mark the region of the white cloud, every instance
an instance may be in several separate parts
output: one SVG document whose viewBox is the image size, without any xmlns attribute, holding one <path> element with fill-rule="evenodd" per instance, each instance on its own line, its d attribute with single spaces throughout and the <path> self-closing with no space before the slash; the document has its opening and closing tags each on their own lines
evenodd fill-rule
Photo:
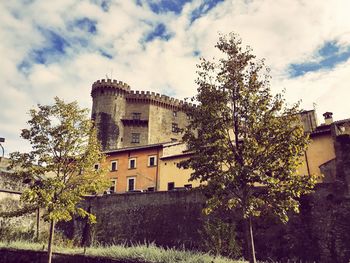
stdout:
<svg viewBox="0 0 350 263">
<path fill-rule="evenodd" d="M 3 1 L 0 5 L 0 50 L 2 57 L 0 68 L 0 104 L 2 108 L 0 115 L 1 126 L 0 135 L 7 137 L 5 148 L 10 151 L 27 149 L 18 138 L 19 130 L 24 127 L 27 117 L 26 112 L 37 103 L 52 103 L 54 95 L 69 100 L 77 100 L 82 107 L 91 107 L 90 89 L 93 82 L 113 73 L 113 78 L 126 82 L 134 89 L 149 90 L 171 94 L 178 98 L 188 97 L 195 94 L 196 88 L 194 83 L 197 59 L 193 54 L 195 50 L 208 59 L 220 54 L 214 47 L 217 40 L 219 31 L 225 33 L 234 31 L 241 36 L 245 44 L 250 44 L 258 58 L 266 58 L 267 65 L 272 68 L 273 82 L 273 91 L 280 91 L 286 87 L 288 100 L 293 102 L 303 99 L 303 107 L 310 109 L 315 101 L 319 115 L 326 111 L 333 111 L 336 119 L 349 117 L 345 100 L 350 95 L 348 90 L 350 62 L 346 61 L 329 70 L 310 73 L 297 78 L 290 78 L 286 71 L 291 63 L 316 61 L 320 59 L 316 51 L 327 41 L 336 41 L 344 47 L 350 46 L 350 18 L 348 14 L 350 2 L 346 0 L 329 1 L 259 0 L 252 1 L 236 0 L 227 0 L 220 3 L 206 14 L 191 23 L 191 12 L 202 4 L 203 0 L 196 0 L 185 4 L 182 13 L 177 16 L 174 12 L 154 14 L 147 5 L 139 6 L 133 1 L 112 1 L 107 13 L 97 5 L 87 1 L 69 0 L 50 2 L 42 0 L 28 4 L 18 1 Z M 69 44 L 65 50 L 66 54 L 53 54 L 48 65 L 34 63 L 30 55 L 32 51 L 47 46 L 48 42 L 38 28 L 48 29 L 61 35 Z M 154 30 L 159 23 L 163 23 L 172 37 L 167 41 L 155 38 L 152 42 L 144 43 L 145 36 Z M 93 35 L 83 30 L 71 28 L 73 21 L 85 17 L 96 22 L 97 33 Z M 27 74 L 22 73 L 17 65 L 27 60 Z M 85 40 L 87 44 L 79 44 L 77 38 Z M 112 59 L 102 55 L 102 51 L 110 55 Z"/>
</svg>

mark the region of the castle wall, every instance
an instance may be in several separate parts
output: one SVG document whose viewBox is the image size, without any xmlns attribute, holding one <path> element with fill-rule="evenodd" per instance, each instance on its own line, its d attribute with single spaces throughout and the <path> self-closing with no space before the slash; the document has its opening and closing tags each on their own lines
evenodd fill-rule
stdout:
<svg viewBox="0 0 350 263">
<path fill-rule="evenodd" d="M 155 143 L 164 142 L 168 142 L 172 140 L 172 139 L 181 140 L 182 136 L 181 132 L 172 132 L 172 123 L 176 123 L 180 129 L 185 127 L 186 114 L 181 111 L 179 111 L 175 108 L 167 108 L 155 105 L 150 105 L 149 124 L 149 135 L 148 139 L 151 144 Z M 177 116 L 174 116 L 174 111 L 175 111 Z"/>
<path fill-rule="evenodd" d="M 148 127 L 142 126 L 125 126 L 124 129 L 124 133 L 122 147 L 119 148 L 126 147 L 128 147 L 145 145 L 149 144 L 148 137 L 149 133 L 148 132 Z M 132 140 L 132 133 L 139 133 L 140 135 L 140 142 L 138 143 L 133 143 Z"/>
<path fill-rule="evenodd" d="M 108 81 L 103 80 L 93 83 L 91 95 L 93 97 L 92 118 L 95 122 L 98 132 L 98 137 L 104 150 L 122 147 L 123 126 L 121 120 L 121 116 L 125 116 L 126 103 L 125 96 L 129 89 L 127 85 L 121 82 L 106 80 Z"/>
<path fill-rule="evenodd" d="M 198 229 L 200 225 L 201 213 L 201 209 L 204 203 L 204 198 L 202 194 L 196 191 L 189 193 L 179 192 L 128 193 L 124 194 L 116 194 L 89 199 L 85 204 L 89 206 L 91 210 L 97 217 L 97 223 L 93 226 L 92 235 L 95 240 L 103 244 L 120 243 L 144 243 L 145 241 L 154 242 L 159 245 L 167 246 L 188 247 L 199 243 L 199 236 Z M 82 226 L 76 225 L 75 230 L 77 235 L 82 237 Z"/>
<path fill-rule="evenodd" d="M 91 212 L 97 215 L 97 223 L 91 226 L 84 221 L 77 219 L 73 221 L 61 224 L 60 228 L 68 232 L 73 230 L 75 236 L 81 240 L 86 236 L 90 236 L 93 240 L 103 244 L 130 244 L 150 242 L 167 247 L 194 248 L 199 249 L 203 243 L 200 234 L 203 229 L 203 223 L 207 218 L 200 212 L 205 204 L 205 196 L 197 190 L 190 191 L 176 191 L 162 192 L 117 194 L 91 198 L 85 201 L 84 206 L 89 207 Z M 286 225 L 274 218 L 266 215 L 254 219 L 254 236 L 258 260 L 286 262 L 290 260 L 306 262 L 331 262 L 348 263 L 350 258 L 350 223 L 348 219 L 350 215 L 350 199 L 345 197 L 332 198 L 332 184 L 318 185 L 314 194 L 301 198 L 301 209 L 300 214 L 289 214 L 290 220 Z M 243 245 L 244 239 L 241 226 L 237 215 L 231 213 L 227 216 L 236 224 L 237 238 L 239 244 Z"/>
<path fill-rule="evenodd" d="M 127 100 L 126 107 L 126 111 L 125 109 L 126 115 L 125 113 L 125 118 L 130 119 L 134 118 L 133 117 L 133 113 L 141 113 L 140 119 L 143 120 L 148 120 L 149 116 L 149 110 L 150 106 L 149 103 L 139 102 L 138 104 L 136 101 L 136 103 L 128 101 Z"/>
<path fill-rule="evenodd" d="M 170 141 L 173 139 L 180 140 L 182 137 L 181 133 L 173 131 L 173 122 L 177 127 L 181 129 L 185 128 L 187 121 L 186 114 L 181 110 L 185 102 L 170 97 L 154 93 L 155 92 L 135 91 L 131 90 L 127 84 L 110 79 L 96 81 L 93 85 L 91 95 L 93 99 L 92 119 L 94 119 L 98 130 L 98 135 L 102 144 L 103 150 L 110 150 L 136 145 L 130 143 L 132 133 L 140 133 L 140 141 L 137 145 L 144 145 Z M 133 117 L 133 113 L 141 113 L 140 118 L 140 122 L 135 121 Z"/>
</svg>

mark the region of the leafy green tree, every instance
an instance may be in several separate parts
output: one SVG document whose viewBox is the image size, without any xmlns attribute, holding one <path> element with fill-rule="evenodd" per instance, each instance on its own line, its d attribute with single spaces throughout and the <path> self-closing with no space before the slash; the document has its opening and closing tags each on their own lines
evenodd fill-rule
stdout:
<svg viewBox="0 0 350 263">
<path fill-rule="evenodd" d="M 192 98 L 198 107 L 187 107 L 187 113 L 190 118 L 189 124 L 184 133 L 183 139 L 193 153 L 192 157 L 180 165 L 184 167 L 191 167 L 194 171 L 191 176 L 192 180 L 198 179 L 202 182 L 206 182 L 203 187 L 208 197 L 205 212 L 209 213 L 218 208 L 223 206 L 230 210 L 238 210 L 245 220 L 246 254 L 251 262 L 256 262 L 255 255 L 251 218 L 269 210 L 273 212 L 285 223 L 288 219 L 287 211 L 292 210 L 298 212 L 299 203 L 298 199 L 301 195 L 311 192 L 316 180 L 312 176 L 302 175 L 296 175 L 296 170 L 301 163 L 304 152 L 308 144 L 308 138 L 304 133 L 298 114 L 298 104 L 287 106 L 281 93 L 273 96 L 270 91 L 270 82 L 269 70 L 265 67 L 264 62 L 257 60 L 248 47 L 243 50 L 240 38 L 231 33 L 227 36 L 221 35 L 216 46 L 223 54 L 223 58 L 217 61 L 209 61 L 202 58 L 198 68 L 198 77 L 196 81 L 198 88 L 198 94 Z"/>
<path fill-rule="evenodd" d="M 29 141 L 32 146 L 32 151 L 25 153 L 16 152 L 11 154 L 12 167 L 23 167 L 16 174 L 30 185 L 24 191 L 21 198 L 26 205 L 44 208 L 44 219 L 50 222 L 50 232 L 48 244 L 48 262 L 51 262 L 52 254 L 52 244 L 55 222 L 72 220 L 72 214 L 78 214 L 83 217 L 88 217 L 91 222 L 95 222 L 95 216 L 89 213 L 77 205 L 86 195 L 103 191 L 108 186 L 103 169 L 95 169 L 95 164 L 104 161 L 104 156 L 100 150 L 100 145 L 96 137 L 96 133 L 93 124 L 88 116 L 88 110 L 79 108 L 77 102 L 67 103 L 56 97 L 54 105 L 38 105 L 38 109 L 29 110 L 31 118 L 28 122 L 30 128 L 22 130 L 21 137 Z"/>
</svg>

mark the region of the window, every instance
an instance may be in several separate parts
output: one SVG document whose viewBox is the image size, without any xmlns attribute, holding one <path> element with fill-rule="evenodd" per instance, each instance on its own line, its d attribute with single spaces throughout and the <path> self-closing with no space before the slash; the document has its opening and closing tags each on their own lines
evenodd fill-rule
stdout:
<svg viewBox="0 0 350 263">
<path fill-rule="evenodd" d="M 177 111 L 173 111 L 173 117 L 177 117 Z"/>
<path fill-rule="evenodd" d="M 131 191 L 135 190 L 136 180 L 136 178 L 135 177 L 131 177 L 127 179 L 127 191 Z"/>
<path fill-rule="evenodd" d="M 184 187 L 188 189 L 192 189 L 192 184 L 185 184 Z"/>
<path fill-rule="evenodd" d="M 178 131 L 178 124 L 176 123 L 172 123 L 172 132 L 177 133 Z"/>
<path fill-rule="evenodd" d="M 140 133 L 132 133 L 131 143 L 140 143 Z"/>
<path fill-rule="evenodd" d="M 141 116 L 141 113 L 135 112 L 133 112 L 132 115 L 132 119 L 135 120 L 140 120 Z"/>
<path fill-rule="evenodd" d="M 117 171 L 118 168 L 117 161 L 111 161 L 111 167 L 110 171 L 113 171 L 111 172 L 116 171 Z"/>
<path fill-rule="evenodd" d="M 99 168 L 99 164 L 95 164 L 94 166 L 95 170 L 98 170 Z"/>
<path fill-rule="evenodd" d="M 168 182 L 168 191 L 170 191 L 174 189 L 175 187 L 175 183 L 173 182 Z"/>
<path fill-rule="evenodd" d="M 136 158 L 130 158 L 129 161 L 129 167 L 127 168 L 131 169 L 135 169 L 136 167 Z"/>
<path fill-rule="evenodd" d="M 157 157 L 155 156 L 149 156 L 148 159 L 148 166 L 156 166 L 157 164 Z"/>
<path fill-rule="evenodd" d="M 148 187 L 147 190 L 149 192 L 154 192 L 155 191 L 155 187 Z"/>
<path fill-rule="evenodd" d="M 117 180 L 116 179 L 112 179 L 111 181 L 110 192 L 112 193 L 116 192 L 116 188 Z"/>
</svg>

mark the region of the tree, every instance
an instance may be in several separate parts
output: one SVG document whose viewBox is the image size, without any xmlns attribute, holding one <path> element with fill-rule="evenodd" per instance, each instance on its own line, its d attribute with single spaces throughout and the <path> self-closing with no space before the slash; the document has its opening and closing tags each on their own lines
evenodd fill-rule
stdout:
<svg viewBox="0 0 350 263">
<path fill-rule="evenodd" d="M 67 103 L 56 97 L 54 105 L 38 105 L 38 109 L 29 110 L 31 118 L 28 122 L 30 128 L 22 130 L 21 137 L 29 141 L 32 146 L 32 151 L 25 153 L 14 152 L 10 155 L 12 162 L 11 167 L 18 166 L 23 168 L 16 174 L 30 185 L 24 191 L 21 198 L 26 205 L 44 208 L 44 219 L 50 222 L 50 233 L 48 243 L 48 262 L 51 262 L 52 252 L 52 245 L 55 222 L 72 220 L 72 214 L 78 214 L 83 217 L 88 217 L 91 223 L 95 221 L 95 216 L 77 205 L 86 195 L 103 191 L 108 185 L 105 178 L 103 169 L 96 170 L 94 165 L 103 161 L 104 156 L 100 151 L 100 146 L 92 123 L 87 114 L 88 110 L 79 108 L 77 102 Z"/>
<path fill-rule="evenodd" d="M 282 94 L 271 95 L 269 70 L 265 66 L 263 61 L 258 61 L 248 47 L 243 50 L 240 38 L 232 33 L 227 36 L 221 35 L 216 46 L 224 55 L 219 61 L 209 61 L 202 58 L 197 70 L 198 76 L 196 81 L 198 93 L 191 100 L 197 103 L 197 107 L 187 107 L 187 113 L 189 117 L 189 124 L 184 132 L 183 140 L 187 143 L 188 149 L 193 152 L 193 156 L 180 164 L 184 167 L 191 167 L 194 171 L 191 176 L 191 180 L 198 179 L 202 182 L 206 182 L 203 187 L 209 197 L 205 211 L 209 213 L 222 206 L 229 210 L 239 210 L 245 221 L 246 249 L 250 262 L 255 262 L 252 222 L 251 218 L 268 210 L 273 212 L 285 223 L 288 219 L 287 211 L 292 210 L 298 212 L 299 203 L 298 199 L 301 195 L 311 192 L 316 180 L 313 176 L 302 175 L 296 175 L 296 170 L 301 163 L 304 152 L 308 144 L 308 138 L 304 133 L 298 115 L 300 111 L 297 104 L 287 107 Z"/>
</svg>

